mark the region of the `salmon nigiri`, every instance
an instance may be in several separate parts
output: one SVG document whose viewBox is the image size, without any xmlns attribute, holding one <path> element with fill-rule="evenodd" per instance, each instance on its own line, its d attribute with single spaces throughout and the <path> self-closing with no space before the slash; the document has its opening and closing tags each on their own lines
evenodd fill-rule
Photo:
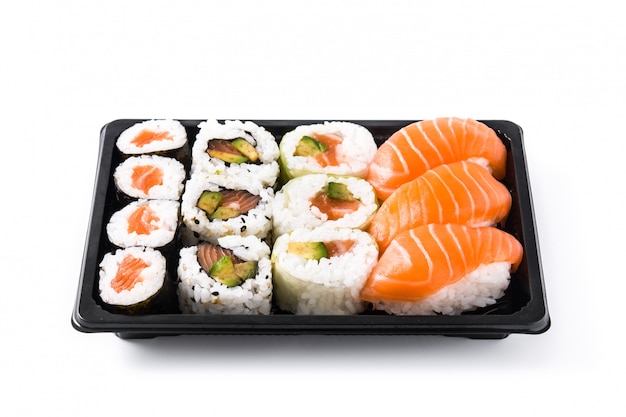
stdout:
<svg viewBox="0 0 626 417">
<path fill-rule="evenodd" d="M 375 155 L 370 167 L 367 179 L 375 189 L 378 198 L 384 200 L 399 186 L 421 175 L 426 171 L 442 164 L 465 160 L 471 160 L 488 168 L 496 178 L 501 179 L 505 177 L 506 163 L 506 148 L 495 132 L 485 124 L 474 120 L 451 117 L 415 122 L 397 131 L 382 144 Z"/>
<path fill-rule="evenodd" d="M 374 307 L 396 314 L 454 314 L 491 304 L 501 297 L 508 286 L 510 272 L 516 271 L 521 261 L 523 253 L 522 245 L 511 235 L 495 227 L 480 227 L 476 228 L 455 224 L 429 224 L 406 231 L 397 236 L 381 257 L 360 293 L 362 299 L 374 303 Z"/>
<path fill-rule="evenodd" d="M 425 173 L 419 177 L 403 185 L 385 200 L 372 220 L 368 232 L 373 235 L 382 251 L 389 245 L 395 235 L 405 230 L 429 223 L 457 223 L 472 226 L 491 226 L 503 220 L 509 213 L 511 206 L 511 196 L 507 188 L 493 177 L 485 168 L 471 162 L 461 161 L 453 163 L 441 165 Z"/>
</svg>

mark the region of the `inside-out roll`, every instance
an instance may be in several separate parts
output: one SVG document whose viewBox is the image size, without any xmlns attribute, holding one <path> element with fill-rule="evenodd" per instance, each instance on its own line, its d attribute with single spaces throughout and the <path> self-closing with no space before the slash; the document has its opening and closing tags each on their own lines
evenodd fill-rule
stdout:
<svg viewBox="0 0 626 417">
<path fill-rule="evenodd" d="M 292 178 L 313 173 L 320 173 L 340 175 L 349 175 L 363 178 L 367 176 L 370 162 L 372 161 L 377 150 L 377 146 L 371 133 L 363 126 L 349 122 L 327 122 L 318 124 L 302 125 L 297 127 L 283 136 L 280 143 L 280 153 L 281 179 L 285 182 Z"/>
<path fill-rule="evenodd" d="M 269 256 L 270 250 L 269 246 L 254 236 L 226 236 L 218 239 L 215 244 L 204 242 L 194 246 L 187 247 L 180 249 L 180 260 L 178 268 L 178 296 L 180 309 L 183 313 L 198 314 L 255 314 L 266 315 L 270 314 L 272 294 L 272 274 Z"/>
<path fill-rule="evenodd" d="M 363 312 L 367 305 L 360 297 L 359 293 L 378 259 L 378 251 L 376 243 L 370 235 L 358 229 L 296 229 L 290 233 L 282 235 L 275 241 L 271 255 L 274 281 L 274 300 L 280 309 L 296 314 L 311 315 L 334 315 L 357 314 Z"/>
<path fill-rule="evenodd" d="M 321 174 L 311 174 L 292 179 L 286 184 L 276 194 L 273 206 L 273 220 L 274 234 L 278 236 L 300 227 L 313 228 L 321 227 L 340 228 L 366 228 L 378 207 L 374 191 L 371 185 L 361 178 L 336 176 Z"/>
<path fill-rule="evenodd" d="M 250 121 L 227 120 L 222 123 L 216 120 L 208 120 L 199 124 L 200 130 L 196 137 L 192 151 L 192 173 L 198 172 L 244 178 L 251 184 L 257 184 L 259 188 L 272 187 L 276 184 L 279 173 L 279 167 L 278 163 L 279 151 L 278 145 L 273 135 L 264 128 Z"/>
<path fill-rule="evenodd" d="M 261 239 L 267 237 L 271 230 L 271 205 L 274 198 L 273 188 L 264 188 L 259 190 L 257 186 L 251 184 L 241 177 L 229 177 L 221 175 L 211 175 L 197 172 L 187 181 L 185 191 L 183 195 L 181 209 L 184 229 L 182 234 L 185 244 L 194 244 L 201 240 L 216 242 L 217 238 L 228 235 L 255 236 Z"/>
</svg>

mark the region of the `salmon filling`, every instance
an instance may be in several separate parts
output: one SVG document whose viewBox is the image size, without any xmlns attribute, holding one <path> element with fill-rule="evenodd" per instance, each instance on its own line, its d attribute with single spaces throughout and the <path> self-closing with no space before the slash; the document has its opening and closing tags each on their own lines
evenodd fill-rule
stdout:
<svg viewBox="0 0 626 417">
<path fill-rule="evenodd" d="M 146 204 L 141 206 L 130 215 L 128 219 L 128 233 L 132 233 L 134 232 L 140 235 L 146 235 L 159 228 L 155 223 L 161 220 L 151 208 Z"/>
<path fill-rule="evenodd" d="M 238 210 L 241 214 L 245 214 L 252 209 L 256 207 L 261 199 L 261 197 L 253 194 L 245 190 L 224 190 L 220 193 L 222 194 L 221 202 L 221 206 L 227 207 Z"/>
<path fill-rule="evenodd" d="M 327 148 L 325 151 L 314 156 L 315 160 L 323 167 L 339 165 L 342 161 L 338 153 L 338 145 L 342 143 L 342 138 L 340 135 L 331 133 L 329 134 L 320 134 L 314 133 L 310 136 L 321 143 Z"/>
<path fill-rule="evenodd" d="M 234 255 L 233 251 L 210 243 L 203 242 L 198 245 L 198 251 L 197 255 L 200 266 L 207 274 L 220 283 L 229 287 L 233 287 L 241 284 L 246 280 L 255 276 L 257 272 L 258 265 L 258 261 L 244 261 Z"/>
<path fill-rule="evenodd" d="M 133 172 L 131 176 L 133 187 L 147 194 L 152 187 L 163 185 L 163 172 L 161 169 L 151 165 L 139 165 L 133 168 Z"/>
<path fill-rule="evenodd" d="M 337 199 L 329 197 L 327 193 L 323 191 L 321 191 L 309 200 L 312 206 L 317 207 L 321 213 L 325 214 L 328 218 L 328 220 L 337 220 L 342 218 L 346 215 L 357 211 L 361 206 L 361 202 L 358 200 L 347 200 Z"/>
<path fill-rule="evenodd" d="M 148 129 L 144 129 L 137 135 L 132 139 L 131 143 L 138 147 L 142 147 L 146 145 L 150 144 L 155 141 L 170 140 L 174 139 L 168 131 L 162 132 L 154 132 Z"/>
<path fill-rule="evenodd" d="M 329 258 L 336 256 L 340 256 L 350 251 L 355 244 L 355 240 L 335 240 L 333 241 L 327 241 L 323 242 L 326 248 L 327 252 Z"/>
<path fill-rule="evenodd" d="M 115 278 L 110 283 L 111 288 L 118 293 L 124 290 L 131 290 L 138 283 L 143 281 L 140 276 L 142 271 L 149 266 L 143 259 L 135 257 L 131 255 L 127 255 L 122 261 L 118 268 Z"/>
<path fill-rule="evenodd" d="M 208 243 L 204 242 L 198 245 L 198 251 L 197 253 L 198 261 L 201 267 L 205 272 L 209 273 L 214 264 L 219 260 L 225 256 L 229 256 L 234 263 L 238 263 L 243 262 L 235 256 L 231 250 L 220 247 L 222 246 L 215 245 Z"/>
</svg>

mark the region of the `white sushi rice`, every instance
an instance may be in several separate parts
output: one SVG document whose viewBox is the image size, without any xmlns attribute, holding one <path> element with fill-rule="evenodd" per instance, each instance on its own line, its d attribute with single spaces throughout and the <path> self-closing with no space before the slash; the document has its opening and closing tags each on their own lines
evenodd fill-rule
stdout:
<svg viewBox="0 0 626 417">
<path fill-rule="evenodd" d="M 200 172 L 237 177 L 246 177 L 250 183 L 257 183 L 259 189 L 268 187 L 272 187 L 276 184 L 279 173 L 278 159 L 279 155 L 279 147 L 273 135 L 264 128 L 257 125 L 251 121 L 227 120 L 221 123 L 216 120 L 207 120 L 198 125 L 200 130 L 196 137 L 192 150 L 192 162 L 191 173 Z M 259 163 L 227 163 L 217 158 L 212 158 L 207 151 L 209 142 L 214 139 L 228 139 L 242 138 L 254 146 L 259 155 Z"/>
<path fill-rule="evenodd" d="M 164 119 L 159 120 L 153 119 L 135 124 L 122 132 L 117 140 L 116 145 L 121 152 L 125 154 L 141 154 L 179 149 L 187 143 L 187 135 L 184 127 L 178 120 Z M 133 144 L 133 141 L 144 129 L 155 133 L 168 132 L 172 139 L 155 140 L 150 143 L 140 146 Z"/>
<path fill-rule="evenodd" d="M 183 190 L 186 174 L 185 169 L 182 163 L 173 158 L 165 157 L 154 155 L 143 155 L 130 157 L 116 167 L 114 174 L 115 185 L 124 193 L 130 197 L 144 199 L 162 199 L 179 200 Z M 150 188 L 147 193 L 133 186 L 132 177 L 135 167 L 146 165 L 154 166 L 162 170 L 163 174 L 163 183 Z"/>
<path fill-rule="evenodd" d="M 178 214 L 180 205 L 177 201 L 169 200 L 148 200 L 143 199 L 132 202 L 113 214 L 106 228 L 109 240 L 115 245 L 120 247 L 141 246 L 156 248 L 162 247 L 173 241 L 175 236 L 178 224 Z M 155 218 L 150 220 L 149 224 L 152 230 L 145 234 L 139 234 L 135 231 L 129 232 L 129 217 L 145 206 L 154 213 Z"/>
<path fill-rule="evenodd" d="M 236 256 L 245 261 L 258 261 L 258 269 L 255 277 L 245 280 L 241 285 L 230 288 L 218 282 L 207 274 L 200 266 L 197 256 L 197 246 L 185 247 L 180 250 L 180 260 L 178 268 L 178 290 L 179 306 L 182 313 L 193 314 L 222 314 L 269 315 L 271 310 L 272 291 L 273 287 L 271 265 L 269 258 L 270 248 L 259 239 L 253 236 L 227 236 L 218 239 L 218 244 L 223 247 L 232 250 Z"/>
<path fill-rule="evenodd" d="M 99 290 L 101 299 L 109 305 L 128 306 L 136 304 L 146 300 L 154 295 L 163 287 L 166 271 L 166 261 L 163 255 L 158 251 L 151 248 L 135 247 L 119 249 L 112 253 L 107 253 L 100 264 L 99 281 Z M 135 284 L 129 291 L 125 289 L 118 292 L 111 287 L 111 283 L 115 278 L 121 263 L 129 255 L 141 259 L 148 265 L 140 274 L 140 281 Z"/>
<path fill-rule="evenodd" d="M 253 236 L 264 238 L 268 236 L 271 230 L 272 205 L 274 198 L 274 192 L 272 188 L 264 188 L 259 190 L 257 186 L 248 182 L 244 178 L 219 175 L 210 175 L 196 171 L 187 182 L 185 190 L 182 198 L 181 213 L 185 230 L 182 235 L 185 245 L 194 244 L 200 239 L 215 243 L 218 237 L 230 235 Z M 203 210 L 196 206 L 203 191 L 219 191 L 223 189 L 244 190 L 261 197 L 258 205 L 246 213 L 236 217 L 224 220 L 220 219 L 211 220 Z"/>
<path fill-rule="evenodd" d="M 271 255 L 274 278 L 274 300 L 280 308 L 295 314 L 310 315 L 341 315 L 362 313 L 368 304 L 361 300 L 359 293 L 378 260 L 378 248 L 372 237 L 367 233 L 357 229 L 297 229 L 290 233 L 280 236 L 275 243 Z M 356 244 L 344 254 L 327 258 L 322 258 L 318 261 L 304 258 L 287 252 L 289 242 L 326 242 L 335 240 L 353 240 Z"/>
<path fill-rule="evenodd" d="M 510 271 L 511 265 L 507 262 L 498 262 L 481 266 L 455 283 L 445 287 L 436 293 L 422 300 L 414 302 L 393 302 L 387 301 L 375 303 L 374 308 L 395 315 L 433 315 L 437 314 L 448 315 L 458 315 L 462 313 L 491 305 L 503 296 L 510 282 Z"/>
<path fill-rule="evenodd" d="M 371 133 L 363 126 L 348 122 L 328 121 L 320 124 L 302 125 L 297 127 L 283 136 L 280 143 L 280 160 L 283 171 L 282 175 L 288 178 L 292 178 L 313 173 L 322 173 L 340 175 L 349 175 L 363 178 L 367 177 L 369 166 L 377 150 L 377 146 Z M 343 138 L 342 143 L 337 146 L 338 157 L 341 162 L 338 166 L 332 166 L 322 167 L 313 157 L 295 156 L 296 148 L 303 136 L 310 136 L 314 134 L 336 134 Z"/>
<path fill-rule="evenodd" d="M 292 179 L 276 193 L 273 206 L 273 222 L 274 232 L 276 236 L 289 232 L 297 228 L 316 228 L 320 227 L 339 228 L 356 228 L 365 229 L 378 207 L 375 193 L 371 185 L 365 180 L 355 177 L 342 177 L 323 174 L 311 174 Z M 362 203 L 356 211 L 347 214 L 336 220 L 329 220 L 327 215 L 323 213 L 311 203 L 310 199 L 319 192 L 327 188 L 330 181 L 345 184 L 354 197 Z"/>
</svg>

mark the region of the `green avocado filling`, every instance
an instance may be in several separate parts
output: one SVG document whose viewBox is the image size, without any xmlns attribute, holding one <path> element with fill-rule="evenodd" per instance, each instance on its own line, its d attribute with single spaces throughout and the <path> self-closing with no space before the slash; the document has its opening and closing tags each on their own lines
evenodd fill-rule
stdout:
<svg viewBox="0 0 626 417">
<path fill-rule="evenodd" d="M 308 260 L 319 260 L 328 256 L 327 248 L 323 242 L 289 242 L 288 244 L 287 253 L 293 254 L 304 258 Z"/>
<path fill-rule="evenodd" d="M 259 159 L 259 155 L 254 146 L 243 138 L 237 138 L 232 140 L 220 139 L 215 139 L 208 142 L 207 152 L 211 157 L 216 158 L 228 163 L 235 164 L 240 164 L 248 162 L 256 163 Z"/>
<path fill-rule="evenodd" d="M 212 265 L 209 271 L 209 275 L 219 282 L 229 287 L 233 287 L 239 285 L 249 278 L 253 278 L 256 274 L 258 269 L 258 262 L 254 261 L 248 261 L 235 264 L 229 256 L 224 256 Z"/>
<path fill-rule="evenodd" d="M 306 156 L 304 157 L 319 155 L 327 150 L 327 146 L 315 139 L 309 136 L 303 136 L 296 147 L 294 154 L 294 156 Z"/>
<path fill-rule="evenodd" d="M 328 197 L 332 198 L 332 199 L 348 201 L 352 201 L 356 200 L 354 196 L 346 184 L 334 182 L 329 182 L 328 184 L 327 193 Z"/>
</svg>

